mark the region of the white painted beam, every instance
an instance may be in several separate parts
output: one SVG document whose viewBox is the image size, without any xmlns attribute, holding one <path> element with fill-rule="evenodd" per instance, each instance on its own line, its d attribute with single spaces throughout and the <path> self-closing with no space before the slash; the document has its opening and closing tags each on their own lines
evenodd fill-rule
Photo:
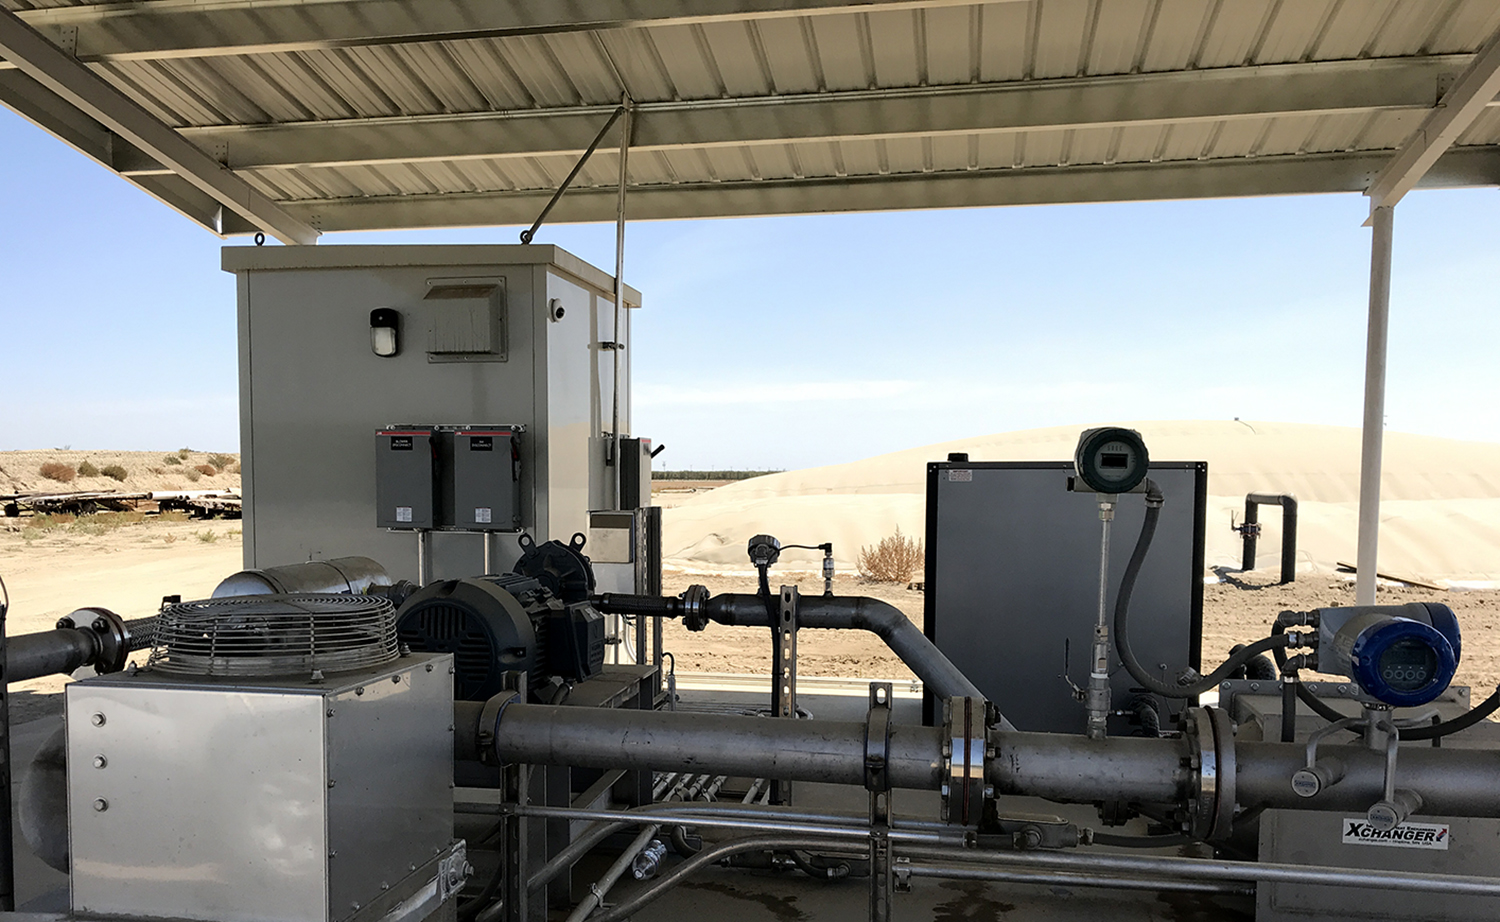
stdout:
<svg viewBox="0 0 1500 922">
<path fill-rule="evenodd" d="M 285 243 L 309 244 L 315 242 L 320 233 L 309 224 L 294 217 L 202 151 L 8 11 L 0 10 L 0 52 L 32 80 L 187 180 L 195 188 Z"/>
<path fill-rule="evenodd" d="M 1428 109 L 1440 78 L 1462 69 L 1467 56 L 1278 65 L 1208 71 L 1083 78 L 974 86 L 870 90 L 749 99 L 636 103 L 632 149 L 638 153 L 762 144 L 1167 124 L 1184 122 Z M 231 169 L 288 168 L 557 155 L 578 157 L 614 107 L 576 107 L 499 113 L 489 112 L 181 129 L 182 134 L 203 149 L 221 151 Z"/>
<path fill-rule="evenodd" d="M 81 61 L 134 60 L 318 50 L 333 48 L 702 23 L 812 15 L 972 5 L 972 0 L 592 0 L 586 3 L 551 0 L 217 0 L 144 0 L 131 3 L 107 3 L 28 10 L 18 14 L 28 23 L 51 34 L 68 34 Z"/>
<path fill-rule="evenodd" d="M 1500 92 L 1500 33 L 1496 33 L 1454 83 L 1410 138 L 1376 177 L 1368 191 L 1372 217 L 1377 208 L 1395 206 L 1454 143 Z"/>
<path fill-rule="evenodd" d="M 1314 154 L 1220 160 L 968 171 L 669 185 L 636 185 L 629 189 L 630 219 L 639 220 L 1095 202 L 1107 202 L 1362 191 L 1386 154 Z M 550 196 L 550 190 L 411 195 L 288 202 L 288 210 L 328 231 L 529 224 Z M 1450 153 L 1425 177 L 1424 184 L 1467 186 L 1500 184 L 1500 148 L 1462 149 Z M 548 223 L 614 221 L 617 189 L 612 185 L 571 189 L 556 205 Z"/>
</svg>

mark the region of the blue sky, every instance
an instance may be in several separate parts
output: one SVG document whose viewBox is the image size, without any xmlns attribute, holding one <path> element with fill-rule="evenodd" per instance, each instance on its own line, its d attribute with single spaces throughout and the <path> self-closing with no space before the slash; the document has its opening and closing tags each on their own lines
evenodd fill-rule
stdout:
<svg viewBox="0 0 1500 922">
<path fill-rule="evenodd" d="M 1016 429 L 1126 419 L 1244 418 L 1350 425 L 1360 423 L 1369 250 L 1363 197 L 1341 195 L 1253 199 L 636 223 L 628 233 L 626 279 L 645 295 L 635 332 L 636 432 L 668 445 L 663 467 L 791 468 L 836 463 L 929 443 Z M 237 445 L 234 285 L 218 267 L 220 240 L 13 114 L 0 108 L 0 448 L 231 449 Z M 1397 208 L 1387 426 L 1393 430 L 1500 442 L 1496 348 L 1500 334 L 1500 194 L 1491 189 L 1415 193 Z M 538 237 L 612 271 L 613 225 L 549 226 Z M 516 228 L 324 236 L 323 242 L 516 242 Z"/>
</svg>

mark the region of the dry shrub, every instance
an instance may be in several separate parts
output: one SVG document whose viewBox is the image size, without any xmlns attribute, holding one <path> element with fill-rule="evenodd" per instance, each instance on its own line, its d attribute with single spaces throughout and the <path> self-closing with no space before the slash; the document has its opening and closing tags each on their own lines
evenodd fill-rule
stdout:
<svg viewBox="0 0 1500 922">
<path fill-rule="evenodd" d="M 211 477 L 217 475 L 219 472 L 217 468 L 210 464 L 202 464 L 194 467 L 193 469 L 197 471 L 202 475 Z"/>
<path fill-rule="evenodd" d="M 236 459 L 233 455 L 218 453 L 209 455 L 206 462 L 219 470 L 223 470 L 236 463 Z"/>
<path fill-rule="evenodd" d="M 181 465 L 182 461 L 176 454 L 165 456 L 164 461 L 165 465 Z"/>
<path fill-rule="evenodd" d="M 192 448 L 184 447 L 178 450 L 177 455 L 179 458 L 185 460 L 192 454 Z"/>
<path fill-rule="evenodd" d="M 41 477 L 63 483 L 67 483 L 73 481 L 76 475 L 76 470 L 71 466 L 57 461 L 50 461 L 42 464 L 39 470 Z"/>
<path fill-rule="evenodd" d="M 86 459 L 77 466 L 77 475 L 83 477 L 98 477 L 100 472 L 90 461 Z"/>
<path fill-rule="evenodd" d="M 122 482 L 128 478 L 128 472 L 124 467 L 118 464 L 111 464 L 99 470 L 101 474 L 117 481 Z"/>
<path fill-rule="evenodd" d="M 158 517 L 159 521 L 164 522 L 185 522 L 189 520 L 188 512 L 181 510 L 168 510 L 170 511 L 161 512 Z"/>
<path fill-rule="evenodd" d="M 175 534 L 168 533 L 168 534 L 163 535 L 163 542 L 170 544 L 175 543 L 178 539 Z"/>
<path fill-rule="evenodd" d="M 219 539 L 219 535 L 210 529 L 206 529 L 196 534 L 197 539 L 203 543 L 215 543 Z"/>
<path fill-rule="evenodd" d="M 201 479 L 202 473 L 196 468 L 187 468 L 182 472 L 188 481 L 192 482 L 196 482 Z"/>
<path fill-rule="evenodd" d="M 858 565 L 861 576 L 869 580 L 880 582 L 908 582 L 924 561 L 924 549 L 921 541 L 902 535 L 898 527 L 894 535 L 882 538 L 874 548 L 862 546 Z"/>
<path fill-rule="evenodd" d="M 228 468 L 229 473 L 237 475 L 241 473 L 241 464 L 238 462 L 234 462 L 232 466 Z"/>
<path fill-rule="evenodd" d="M 167 473 L 163 467 L 154 467 L 149 469 L 149 472 L 154 475 L 164 475 Z"/>
</svg>

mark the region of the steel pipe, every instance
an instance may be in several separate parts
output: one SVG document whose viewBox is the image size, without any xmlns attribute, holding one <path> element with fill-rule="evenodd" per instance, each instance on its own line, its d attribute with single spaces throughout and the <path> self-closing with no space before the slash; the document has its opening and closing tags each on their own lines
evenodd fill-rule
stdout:
<svg viewBox="0 0 1500 922">
<path fill-rule="evenodd" d="M 1384 796 L 1385 753 L 1362 746 L 1324 746 L 1319 749 L 1320 757 L 1338 758 L 1345 768 L 1344 778 L 1309 799 L 1292 794 L 1290 780 L 1294 772 L 1306 767 L 1306 750 L 1299 745 L 1264 742 L 1241 742 L 1236 744 L 1236 799 L 1245 808 L 1264 806 L 1333 811 L 1355 811 L 1359 816 Z M 1399 786 L 1420 792 L 1424 802 L 1421 813 L 1430 816 L 1500 817 L 1500 754 L 1492 750 L 1403 746 L 1399 751 Z"/>
<path fill-rule="evenodd" d="M 605 896 L 623 874 L 629 869 L 637 854 L 648 845 L 659 829 L 658 825 L 647 825 L 608 869 L 600 880 L 590 886 L 588 894 L 572 911 L 565 922 L 582 922 L 597 907 L 603 905 Z"/>
<path fill-rule="evenodd" d="M 963 697 L 984 698 L 977 688 L 899 609 L 882 601 L 866 597 L 805 596 L 798 600 L 797 627 L 869 631 L 880 637 L 897 657 L 917 675 L 927 689 L 940 698 Z M 720 594 L 703 602 L 703 614 L 710 620 L 727 626 L 774 627 L 762 597 L 749 594 Z M 595 601 L 601 611 L 681 618 L 685 613 L 682 599 L 606 593 Z M 1002 726 L 1012 730 L 1011 725 L 1002 718 Z"/>
<path fill-rule="evenodd" d="M 95 661 L 99 650 L 98 638 L 90 631 L 77 629 L 60 629 L 12 637 L 7 640 L 5 654 L 7 684 L 47 676 L 70 673 Z"/>
<path fill-rule="evenodd" d="M 1058 886 L 1077 886 L 1127 890 L 1168 891 L 1252 896 L 1255 892 L 1254 886 L 1224 882 L 1067 872 L 1045 871 L 912 863 L 905 866 L 913 877 L 1019 883 L 1053 887 Z"/>
<path fill-rule="evenodd" d="M 789 780 L 864 785 L 865 723 L 857 722 L 767 719 L 729 715 L 558 707 L 515 703 L 504 708 L 496 725 L 494 751 L 501 761 L 600 768 L 678 770 Z M 891 782 L 894 787 L 935 789 L 940 785 L 939 730 L 898 724 L 891 728 L 888 760 Z M 455 703 L 462 736 L 477 734 L 478 712 Z M 456 752 L 477 755 L 477 743 L 458 741 Z"/>
<path fill-rule="evenodd" d="M 987 763 L 987 779 L 999 793 L 1037 796 L 1060 801 L 1093 801 L 1112 800 L 1147 803 L 1177 803 L 1192 790 L 1193 773 L 1183 766 L 1189 753 L 1185 740 L 1172 738 L 1114 737 L 1098 740 L 1066 734 L 991 731 L 990 740 L 998 755 Z"/>
<path fill-rule="evenodd" d="M 941 698 L 962 697 L 984 697 L 968 678 L 898 609 L 882 601 L 866 597 L 809 597 L 799 600 L 797 618 L 799 627 L 808 628 L 865 630 L 876 634 L 919 678 L 928 689 Z M 764 601 L 754 594 L 721 594 L 708 600 L 704 608 L 711 620 L 724 625 L 772 627 Z"/>
<path fill-rule="evenodd" d="M 5 645 L 5 680 L 7 684 L 48 676 L 71 673 L 82 667 L 104 663 L 100 670 L 106 673 L 124 667 L 126 654 L 149 646 L 155 629 L 155 617 L 124 622 L 111 615 L 104 619 L 105 610 L 85 608 L 75 611 L 70 619 L 81 615 L 84 622 L 73 628 L 63 628 L 9 637 Z M 94 627 L 99 620 L 104 622 L 102 627 Z"/>
<path fill-rule="evenodd" d="M 1067 854 L 1037 851 L 976 851 L 915 845 L 903 848 L 899 854 L 910 858 L 948 860 L 1089 873 L 1110 872 L 1192 880 L 1270 882 L 1368 888 L 1372 889 L 1491 896 L 1500 896 L 1500 878 L 1368 870 L 1323 866 L 1171 857 L 1104 854 Z"/>
<path fill-rule="evenodd" d="M 502 709 L 494 731 L 494 754 L 500 761 L 635 770 L 668 770 L 857 785 L 865 781 L 865 723 L 819 720 L 776 720 L 728 715 L 557 707 L 514 703 Z M 1182 738 L 1114 738 L 1097 741 L 1071 735 L 994 731 L 988 737 L 994 755 L 986 760 L 986 779 L 998 793 L 1041 797 L 1064 802 L 1192 803 L 1200 789 L 1213 788 L 1188 767 L 1189 746 Z M 1232 789 L 1228 778 L 1211 778 L 1245 807 L 1363 811 L 1382 797 L 1385 756 L 1359 746 L 1329 747 L 1326 753 L 1346 763 L 1345 779 L 1314 799 L 1298 797 L 1290 787 L 1291 774 L 1305 766 L 1305 749 L 1301 745 L 1270 742 L 1234 743 L 1234 755 L 1218 751 L 1213 764 L 1235 767 Z M 1401 751 L 1401 784 L 1422 794 L 1428 815 L 1500 816 L 1500 754 L 1487 751 L 1407 747 Z M 894 724 L 889 746 L 889 773 L 893 787 L 933 790 L 942 784 L 941 730 Z M 481 702 L 456 702 L 455 757 L 477 759 Z"/>
</svg>

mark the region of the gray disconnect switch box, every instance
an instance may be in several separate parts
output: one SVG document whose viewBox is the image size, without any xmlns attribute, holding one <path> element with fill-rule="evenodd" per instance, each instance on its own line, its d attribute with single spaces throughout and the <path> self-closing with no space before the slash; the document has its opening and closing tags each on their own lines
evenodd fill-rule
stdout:
<svg viewBox="0 0 1500 922">
<path fill-rule="evenodd" d="M 466 426 L 452 430 L 447 462 L 443 464 L 444 526 L 463 531 L 518 531 L 521 527 L 520 496 L 520 436 L 522 428 L 518 426 Z"/>
<path fill-rule="evenodd" d="M 433 431 L 429 428 L 415 427 L 392 427 L 376 432 L 376 447 L 377 527 L 414 530 L 434 528 L 434 520 L 437 464 Z"/>
</svg>

